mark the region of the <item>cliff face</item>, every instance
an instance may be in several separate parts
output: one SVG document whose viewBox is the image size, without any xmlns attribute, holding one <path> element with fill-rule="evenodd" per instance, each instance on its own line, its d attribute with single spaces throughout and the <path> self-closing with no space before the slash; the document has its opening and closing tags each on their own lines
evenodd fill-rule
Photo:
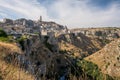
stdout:
<svg viewBox="0 0 120 80">
<path fill-rule="evenodd" d="M 65 58 L 65 56 L 63 53 L 62 55 L 57 53 L 53 51 L 51 51 L 50 47 L 49 49 L 45 42 L 41 42 L 41 40 L 39 36 L 32 36 L 32 37 L 23 41 L 23 44 L 25 45 L 20 46 L 24 48 L 23 50 L 23 54 L 19 56 L 18 57 L 18 61 L 20 65 L 20 67 L 24 69 L 33 75 L 34 75 L 37 80 L 42 79 L 53 79 L 57 78 L 58 79 L 62 74 L 63 76 L 64 72 L 60 72 L 61 68 L 63 68 L 67 73 L 67 69 L 66 66 L 70 65 L 65 63 L 68 63 Z M 53 47 L 52 45 L 51 47 Z"/>
<path fill-rule="evenodd" d="M 32 36 L 32 38 L 27 39 L 23 41 L 23 44 L 25 44 L 21 47 L 24 47 L 24 54 L 20 56 L 20 59 L 19 60 L 21 64 L 21 66 L 27 70 L 31 73 L 35 75 L 38 74 L 45 74 L 46 72 L 46 67 L 48 63 L 48 61 L 53 55 L 53 53 L 48 50 L 44 45 L 45 44 L 42 44 L 39 38 L 39 36 Z"/>
<path fill-rule="evenodd" d="M 79 33 L 83 33 L 85 35 L 94 39 L 98 39 L 100 41 L 104 44 L 110 43 L 109 42 L 114 40 L 115 39 L 120 38 L 120 28 L 82 28 L 80 29 L 75 29 L 71 30 L 72 32 L 76 34 Z"/>
<path fill-rule="evenodd" d="M 74 56 L 83 58 L 84 57 L 90 55 L 95 52 L 102 48 L 103 46 L 101 42 L 96 40 L 97 39 L 93 39 L 88 37 L 81 33 L 76 34 L 72 33 L 70 34 L 60 35 L 58 38 L 59 46 L 60 50 L 65 51 L 69 54 Z"/>
<path fill-rule="evenodd" d="M 86 60 L 94 62 L 96 64 L 101 68 L 102 72 L 103 72 L 112 76 L 119 77 L 120 77 L 120 39 L 118 39 L 114 41 L 109 44 L 107 44 L 104 48 L 97 52 L 91 55 L 84 59 L 86 59 Z"/>
</svg>

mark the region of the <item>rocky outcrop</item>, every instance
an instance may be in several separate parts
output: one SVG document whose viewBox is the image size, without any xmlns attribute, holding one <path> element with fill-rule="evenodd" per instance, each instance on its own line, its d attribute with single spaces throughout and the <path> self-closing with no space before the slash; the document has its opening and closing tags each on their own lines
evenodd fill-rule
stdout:
<svg viewBox="0 0 120 80">
<path fill-rule="evenodd" d="M 81 33 L 82 33 L 87 36 L 95 39 L 96 38 L 100 40 L 105 44 L 106 44 L 115 39 L 120 38 L 120 28 L 115 27 L 117 28 L 112 27 L 106 28 L 108 27 L 104 28 L 87 28 L 75 29 L 71 30 L 72 32 L 76 34 Z"/>
<path fill-rule="evenodd" d="M 69 65 L 65 63 L 67 63 L 67 62 L 64 55 L 62 55 L 50 50 L 44 43 L 42 43 L 39 37 L 40 36 L 32 36 L 32 37 L 23 41 L 24 46 L 23 44 L 22 47 L 24 47 L 23 52 L 23 54 L 18 56 L 18 61 L 20 65 L 20 67 L 24 69 L 28 72 L 35 76 L 36 80 L 48 78 L 49 80 L 49 78 L 51 79 L 53 78 L 54 80 L 55 76 L 54 76 L 55 74 L 58 79 L 60 76 L 61 73 L 61 77 L 62 76 L 64 72 L 59 72 L 61 69 L 61 67 L 65 69 L 66 70 L 67 68 L 65 67 Z"/>
<path fill-rule="evenodd" d="M 76 33 L 72 33 L 70 34 L 65 34 L 58 36 L 59 47 L 61 51 L 62 50 L 64 52 L 66 52 L 73 55 L 78 56 L 82 58 L 86 56 L 90 55 L 95 52 L 102 48 L 103 45 L 100 44 L 102 43 L 94 39 L 88 37 L 81 33 L 75 34 Z"/>
</svg>

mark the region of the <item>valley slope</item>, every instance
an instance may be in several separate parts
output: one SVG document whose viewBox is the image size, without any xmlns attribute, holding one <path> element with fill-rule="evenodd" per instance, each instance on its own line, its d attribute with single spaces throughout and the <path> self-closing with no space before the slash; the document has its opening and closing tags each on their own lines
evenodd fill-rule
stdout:
<svg viewBox="0 0 120 80">
<path fill-rule="evenodd" d="M 100 69 L 101 69 L 103 73 L 111 75 L 111 76 L 120 77 L 120 39 L 116 39 L 118 40 L 113 41 L 105 46 L 104 48 L 97 52 L 85 58 L 85 60 L 91 61 L 92 62 L 98 65 Z"/>
</svg>

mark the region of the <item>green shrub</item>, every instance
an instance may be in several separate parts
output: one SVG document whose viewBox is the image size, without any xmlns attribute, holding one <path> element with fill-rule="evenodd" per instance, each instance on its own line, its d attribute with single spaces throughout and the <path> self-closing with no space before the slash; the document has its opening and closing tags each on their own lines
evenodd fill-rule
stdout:
<svg viewBox="0 0 120 80">
<path fill-rule="evenodd" d="M 5 31 L 1 29 L 0 30 L 0 41 L 5 42 L 13 42 L 13 36 L 7 35 Z"/>
<path fill-rule="evenodd" d="M 119 48 L 120 46 L 120 42 L 118 46 Z"/>
<path fill-rule="evenodd" d="M 22 36 L 16 40 L 21 46 L 22 50 L 25 50 L 24 43 L 24 42 L 27 38 L 23 36 Z"/>
<path fill-rule="evenodd" d="M 76 66 L 78 70 L 80 75 L 84 75 L 83 78 L 84 80 L 84 77 L 87 77 L 87 79 L 98 80 L 113 80 L 113 78 L 108 75 L 104 74 L 101 72 L 100 71 L 100 70 L 97 65 L 91 62 L 89 62 L 85 60 L 77 60 L 75 66 L 76 64 Z M 73 69 L 73 71 L 74 71 L 74 70 Z M 80 77 L 80 76 L 79 75 L 79 77 Z"/>
<path fill-rule="evenodd" d="M 102 36 L 102 32 L 100 31 L 96 31 L 95 34 L 97 36 Z"/>
<path fill-rule="evenodd" d="M 0 75 L 0 80 L 3 80 L 1 76 Z"/>
<path fill-rule="evenodd" d="M 1 29 L 0 30 L 0 37 L 7 37 L 7 35 L 5 31 Z"/>
<path fill-rule="evenodd" d="M 0 30 L 0 41 L 8 42 L 9 40 L 9 39 L 6 33 L 4 33 L 6 32 L 1 29 Z"/>
<path fill-rule="evenodd" d="M 66 50 L 60 50 L 59 53 L 64 54 L 68 53 L 67 52 Z"/>
<path fill-rule="evenodd" d="M 1 70 L 0 72 L 0 80 L 3 80 Z"/>
<path fill-rule="evenodd" d="M 8 40 L 8 38 L 6 37 L 0 37 L 0 41 L 4 41 L 7 42 Z"/>
<path fill-rule="evenodd" d="M 117 58 L 118 62 L 120 59 L 120 54 Z"/>
<path fill-rule="evenodd" d="M 111 64 L 110 63 L 109 61 L 106 65 L 106 68 L 109 68 L 107 67 Z"/>
</svg>

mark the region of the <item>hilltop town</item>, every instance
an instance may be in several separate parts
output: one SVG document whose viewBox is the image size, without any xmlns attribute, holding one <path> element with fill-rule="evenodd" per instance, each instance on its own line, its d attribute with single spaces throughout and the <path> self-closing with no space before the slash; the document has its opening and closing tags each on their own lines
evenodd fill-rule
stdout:
<svg viewBox="0 0 120 80">
<path fill-rule="evenodd" d="M 42 16 L 39 17 L 41 18 L 37 21 L 29 20 L 23 18 L 15 20 L 13 20 L 5 18 L 4 18 L 2 23 L 1 21 L 0 27 L 5 30 L 5 31 L 7 34 L 12 35 L 17 38 L 18 37 L 22 35 L 29 35 L 27 34 L 32 35 L 38 34 L 44 36 L 48 35 L 50 36 L 54 36 L 58 34 L 64 34 L 69 33 L 69 31 L 67 27 L 56 23 L 51 21 L 52 22 L 42 21 Z"/>
</svg>

